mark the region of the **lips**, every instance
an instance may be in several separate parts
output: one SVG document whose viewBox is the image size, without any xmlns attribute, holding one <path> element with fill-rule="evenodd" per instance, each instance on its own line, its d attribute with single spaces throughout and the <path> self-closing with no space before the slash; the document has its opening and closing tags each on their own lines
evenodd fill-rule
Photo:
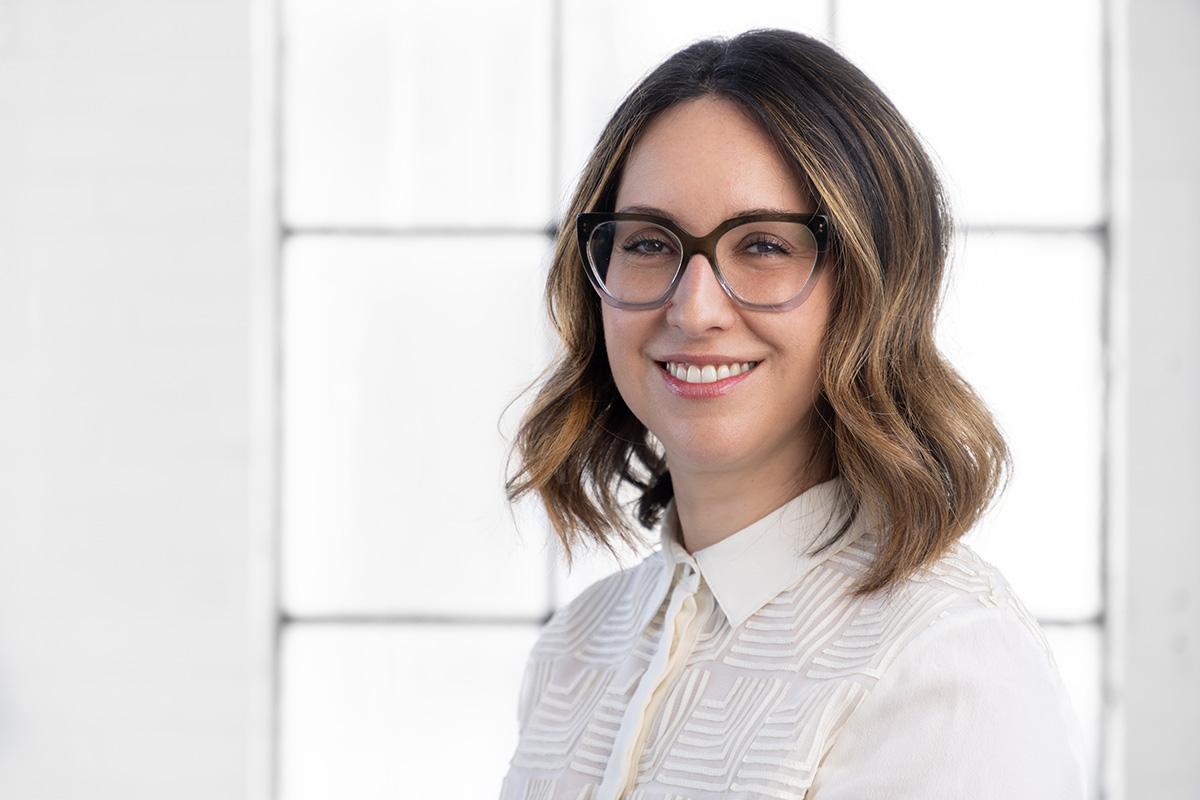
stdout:
<svg viewBox="0 0 1200 800">
<path fill-rule="evenodd" d="M 709 371 L 714 380 L 704 381 L 705 375 L 701 371 L 699 382 L 692 382 L 678 377 L 667 369 L 667 364 L 660 364 L 658 370 L 669 390 L 677 397 L 689 399 L 709 399 L 721 397 L 730 392 L 747 379 L 757 370 L 757 365 L 748 370 L 725 377 L 717 377 L 715 368 L 711 365 L 706 365 L 703 369 Z M 692 377 L 697 368 L 694 364 L 689 366 L 688 377 Z"/>
<path fill-rule="evenodd" d="M 669 362 L 660 365 L 679 380 L 691 383 L 711 383 L 747 372 L 754 368 L 758 362 L 754 361 L 699 365 L 695 363 Z"/>
</svg>

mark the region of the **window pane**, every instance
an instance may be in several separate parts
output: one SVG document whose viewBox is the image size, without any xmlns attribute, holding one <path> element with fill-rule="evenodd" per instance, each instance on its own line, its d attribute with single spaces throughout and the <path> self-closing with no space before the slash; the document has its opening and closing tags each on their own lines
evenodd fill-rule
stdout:
<svg viewBox="0 0 1200 800">
<path fill-rule="evenodd" d="M 530 503 L 517 506 L 518 535 L 502 492 L 507 446 L 530 395 L 504 409 L 549 360 L 549 339 L 540 300 L 549 248 L 544 237 L 413 237 L 394 239 L 295 238 L 285 252 L 284 411 L 284 577 L 286 606 L 290 612 L 393 611 L 542 614 L 548 601 L 544 518 Z"/>
<path fill-rule="evenodd" d="M 1005 495 L 966 540 L 1003 571 L 1019 594 L 1039 617 L 1078 619 L 1100 613 L 1100 545 L 1102 409 L 1104 392 L 1101 329 L 1102 253 L 1098 239 L 1089 235 L 1026 235 L 973 233 L 959 239 L 938 333 L 939 346 L 993 412 L 1012 449 L 1015 470 Z"/>
<path fill-rule="evenodd" d="M 280 797 L 285 800 L 432 798 L 445 796 L 445 776 L 454 775 L 454 797 L 484 798 L 496 796 L 517 741 L 517 710 L 521 674 L 538 629 L 534 626 L 423 625 L 380 627 L 293 626 L 284 634 L 282 656 Z"/>
<path fill-rule="evenodd" d="M 1050 4 L 1027 0 L 993 4 L 930 0 L 914 13 L 912 4 L 875 0 L 839 0 L 837 8 L 838 47 L 885 91 L 942 160 L 959 218 L 968 223 L 1091 225 L 1099 222 L 1103 213 L 1102 4 L 1096 0 L 1068 0 Z"/>
<path fill-rule="evenodd" d="M 817 37 L 827 36 L 828 4 L 825 0 L 749 0 L 732 3 L 700 3 L 672 0 L 651 3 L 625 0 L 604 3 L 602 14 L 595 3 L 584 0 L 563 0 L 562 84 L 564 88 L 561 123 L 563 140 L 561 172 L 563 183 L 558 200 L 563 207 L 569 199 L 568 194 L 608 119 L 626 93 L 657 64 L 688 43 L 715 35 L 731 36 L 753 27 L 781 27 L 799 30 Z"/>
<path fill-rule="evenodd" d="M 435 3 L 397 3 L 384 0 L 288 0 L 284 13 L 284 152 L 285 220 L 292 225 L 546 225 L 551 210 L 550 71 L 551 40 L 549 2 L 531 5 L 523 0 L 496 0 L 485 3 L 451 0 Z"/>
</svg>

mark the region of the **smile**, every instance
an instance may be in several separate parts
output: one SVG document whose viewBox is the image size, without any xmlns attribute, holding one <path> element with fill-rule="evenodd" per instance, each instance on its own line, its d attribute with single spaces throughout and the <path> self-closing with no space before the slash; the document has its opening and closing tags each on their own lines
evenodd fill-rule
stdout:
<svg viewBox="0 0 1200 800">
<path fill-rule="evenodd" d="M 692 364 L 672 362 L 665 362 L 665 369 L 680 381 L 694 384 L 699 383 L 712 383 L 750 371 L 759 362 L 746 362 L 716 365 L 706 365 L 700 366 Z"/>
<path fill-rule="evenodd" d="M 707 399 L 720 397 L 730 392 L 750 376 L 761 362 L 746 362 L 716 365 L 700 365 L 671 362 L 656 362 L 667 388 L 677 397 L 689 399 Z"/>
</svg>

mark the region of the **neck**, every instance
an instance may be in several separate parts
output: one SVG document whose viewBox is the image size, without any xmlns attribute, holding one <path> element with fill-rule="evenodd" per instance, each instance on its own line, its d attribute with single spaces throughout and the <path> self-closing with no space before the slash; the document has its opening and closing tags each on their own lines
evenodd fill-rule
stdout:
<svg viewBox="0 0 1200 800">
<path fill-rule="evenodd" d="M 675 461 L 667 454 L 668 469 L 671 473 L 674 501 L 686 550 L 691 553 L 720 541 L 760 519 L 810 488 L 833 477 L 831 465 L 818 459 L 810 469 L 805 469 L 811 451 L 805 442 L 803 447 L 786 448 L 759 459 L 751 466 L 724 465 L 720 470 Z"/>
</svg>

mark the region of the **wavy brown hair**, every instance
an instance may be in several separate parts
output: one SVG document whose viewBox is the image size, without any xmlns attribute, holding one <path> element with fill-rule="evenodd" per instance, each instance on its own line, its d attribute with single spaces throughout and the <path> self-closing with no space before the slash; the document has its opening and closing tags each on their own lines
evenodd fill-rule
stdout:
<svg viewBox="0 0 1200 800">
<path fill-rule="evenodd" d="M 825 458 L 842 480 L 850 515 L 821 549 L 837 542 L 860 512 L 881 523 L 881 547 L 853 592 L 856 597 L 892 586 L 939 556 L 981 518 L 1012 469 L 1009 449 L 984 403 L 935 347 L 935 325 L 954 224 L 938 174 L 916 134 L 881 90 L 859 69 L 821 40 L 787 30 L 761 29 L 693 43 L 664 61 L 625 97 L 604 129 L 581 174 L 558 235 L 545 289 L 546 307 L 563 349 L 532 385 L 539 389 L 520 423 L 510 456 L 519 453 L 522 466 L 505 482 L 509 502 L 536 490 L 571 565 L 573 549 L 584 537 L 611 550 L 616 539 L 631 547 L 644 544 L 617 497 L 622 488 L 636 490 L 634 519 L 647 530 L 657 525 L 673 491 L 662 447 L 620 398 L 606 359 L 599 300 L 585 276 L 572 223 L 579 212 L 612 210 L 625 161 L 649 122 L 668 107 L 692 99 L 711 95 L 734 101 L 765 129 L 821 212 L 832 218 L 832 237 L 825 257 L 834 284 L 819 376 L 821 386 L 811 418 L 819 435 L 812 459 Z"/>
</svg>

